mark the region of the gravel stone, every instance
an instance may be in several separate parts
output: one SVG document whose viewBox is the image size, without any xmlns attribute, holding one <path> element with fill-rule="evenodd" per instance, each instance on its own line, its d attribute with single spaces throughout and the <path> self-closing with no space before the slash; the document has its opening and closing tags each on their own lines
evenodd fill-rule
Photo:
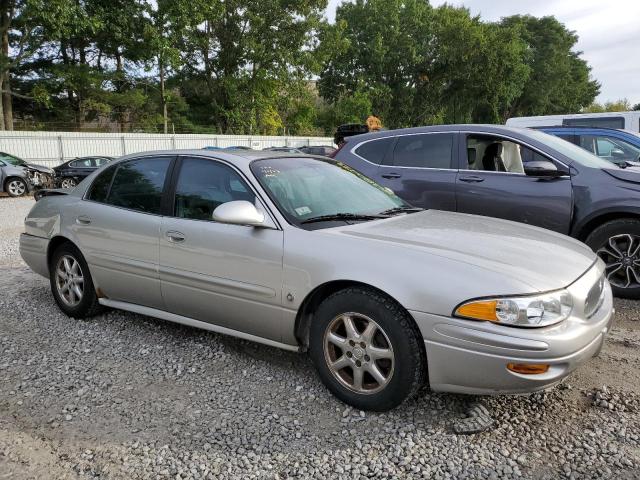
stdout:
<svg viewBox="0 0 640 480">
<path fill-rule="evenodd" d="M 112 310 L 86 321 L 71 320 L 56 309 L 47 281 L 28 270 L 18 255 L 18 236 L 33 199 L 0 197 L 0 478 L 129 479 L 395 479 L 399 478 L 472 479 L 640 478 L 640 327 L 638 302 L 616 299 L 617 321 L 600 356 L 572 374 L 570 383 L 546 392 L 523 396 L 479 398 L 424 392 L 389 413 L 362 412 L 343 405 L 322 386 L 307 356 L 283 351 L 134 314 Z M 451 427 L 467 420 L 476 421 L 490 418 L 491 428 L 474 434 L 458 435 Z"/>
</svg>

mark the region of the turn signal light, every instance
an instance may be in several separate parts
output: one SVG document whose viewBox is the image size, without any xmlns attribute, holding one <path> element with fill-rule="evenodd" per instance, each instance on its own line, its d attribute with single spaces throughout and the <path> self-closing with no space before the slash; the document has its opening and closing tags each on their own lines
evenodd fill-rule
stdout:
<svg viewBox="0 0 640 480">
<path fill-rule="evenodd" d="M 499 320 L 496 314 L 497 300 L 490 300 L 488 301 L 478 301 L 462 305 L 456 310 L 455 314 L 464 318 L 498 322 Z"/>
<path fill-rule="evenodd" d="M 540 374 L 545 373 L 549 370 L 550 366 L 549 364 L 529 364 L 511 363 L 507 363 L 507 369 L 516 373 L 525 374 Z"/>
</svg>

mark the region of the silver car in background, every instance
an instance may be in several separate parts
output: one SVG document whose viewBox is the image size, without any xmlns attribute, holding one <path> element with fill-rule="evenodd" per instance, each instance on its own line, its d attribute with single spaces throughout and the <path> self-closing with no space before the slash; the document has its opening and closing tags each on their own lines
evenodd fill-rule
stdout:
<svg viewBox="0 0 640 480">
<path fill-rule="evenodd" d="M 599 351 L 612 321 L 612 297 L 603 264 L 587 246 L 564 235 L 504 220 L 414 208 L 357 171 L 328 159 L 268 152 L 196 150 L 142 153 L 125 157 L 95 172 L 70 192 L 53 191 L 39 200 L 28 215 L 20 242 L 21 256 L 34 271 L 49 278 L 55 300 L 65 314 L 79 319 L 96 314 L 103 306 L 126 310 L 296 351 L 308 351 L 325 385 L 341 400 L 363 410 L 390 410 L 414 393 L 426 381 L 434 391 L 485 394 L 530 392 L 554 385 Z"/>
</svg>

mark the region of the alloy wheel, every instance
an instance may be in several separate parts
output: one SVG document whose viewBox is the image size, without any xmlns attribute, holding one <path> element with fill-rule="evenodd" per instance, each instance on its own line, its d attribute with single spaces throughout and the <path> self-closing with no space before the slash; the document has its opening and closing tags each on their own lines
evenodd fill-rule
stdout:
<svg viewBox="0 0 640 480">
<path fill-rule="evenodd" d="M 65 178 L 61 183 L 61 187 L 66 189 L 75 187 L 76 185 L 76 183 L 74 179 L 69 178 Z"/>
<path fill-rule="evenodd" d="M 21 180 L 16 179 L 10 181 L 7 188 L 8 192 L 13 196 L 23 196 L 26 192 L 26 184 Z"/>
<path fill-rule="evenodd" d="M 361 394 L 371 394 L 379 392 L 387 386 L 393 375 L 395 358 L 392 346 L 386 333 L 375 321 L 364 315 L 352 312 L 339 315 L 330 322 L 324 334 L 323 345 L 325 360 L 328 367 L 334 377 L 348 389 Z"/>
<path fill-rule="evenodd" d="M 640 286 L 640 237 L 635 235 L 627 234 L 621 234 L 610 237 L 604 245 L 596 252 L 606 264 L 606 274 L 607 278 L 612 285 L 621 288 L 634 288 Z"/>
<path fill-rule="evenodd" d="M 79 262 L 73 257 L 69 255 L 64 255 L 58 260 L 55 271 L 55 283 L 57 291 L 60 297 L 65 304 L 71 307 L 77 306 L 82 300 L 84 293 L 84 276 Z"/>
</svg>

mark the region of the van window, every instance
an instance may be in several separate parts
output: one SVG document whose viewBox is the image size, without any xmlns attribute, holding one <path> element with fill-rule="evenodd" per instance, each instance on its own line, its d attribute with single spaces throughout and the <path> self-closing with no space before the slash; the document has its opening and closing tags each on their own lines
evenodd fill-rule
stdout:
<svg viewBox="0 0 640 480">
<path fill-rule="evenodd" d="M 436 133 L 432 134 L 420 134 L 399 136 L 394 150 L 393 161 L 392 165 L 401 167 L 420 168 L 431 168 L 448 169 L 452 168 L 453 141 L 454 135 L 447 133 Z"/>
<path fill-rule="evenodd" d="M 625 129 L 625 122 L 624 117 L 616 116 L 611 116 L 613 117 L 569 118 L 563 119 L 563 125 L 568 126 L 576 126 L 597 127 L 602 128 Z"/>
<path fill-rule="evenodd" d="M 395 139 L 395 137 L 386 137 L 381 139 L 369 141 L 360 145 L 355 151 L 356 154 L 374 164 L 381 164 L 389 147 Z"/>
</svg>

